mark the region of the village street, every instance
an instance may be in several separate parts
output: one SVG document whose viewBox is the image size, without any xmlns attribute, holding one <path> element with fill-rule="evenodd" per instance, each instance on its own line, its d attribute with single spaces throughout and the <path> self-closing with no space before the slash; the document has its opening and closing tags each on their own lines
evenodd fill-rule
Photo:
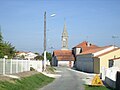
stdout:
<svg viewBox="0 0 120 90">
<path fill-rule="evenodd" d="M 69 68 L 62 67 L 58 67 L 56 68 L 57 70 L 57 74 L 61 75 L 61 76 L 57 78 L 51 83 L 41 89 L 38 90 L 84 90 L 84 84 L 86 83 L 90 83 L 91 82 L 91 78 L 93 78 L 94 74 L 89 74 L 74 70 L 73 70 Z"/>
</svg>

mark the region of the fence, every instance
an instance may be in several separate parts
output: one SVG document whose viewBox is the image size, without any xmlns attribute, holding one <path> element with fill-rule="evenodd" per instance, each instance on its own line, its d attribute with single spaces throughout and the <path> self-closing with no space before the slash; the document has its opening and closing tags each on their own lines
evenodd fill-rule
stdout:
<svg viewBox="0 0 120 90">
<path fill-rule="evenodd" d="M 41 72 L 42 72 L 42 68 L 43 64 L 42 59 L 41 61 L 31 60 L 30 61 L 30 67 L 34 68 L 36 71 Z"/>
<path fill-rule="evenodd" d="M 2 75 L 6 74 L 19 73 L 19 72 L 30 71 L 30 67 L 32 67 L 36 70 L 39 70 L 41 73 L 42 69 L 42 61 L 38 61 L 24 60 L 19 60 L 15 59 L 17 60 L 11 59 L 12 60 L 8 59 L 0 59 L 0 74 L 4 74 Z"/>
</svg>

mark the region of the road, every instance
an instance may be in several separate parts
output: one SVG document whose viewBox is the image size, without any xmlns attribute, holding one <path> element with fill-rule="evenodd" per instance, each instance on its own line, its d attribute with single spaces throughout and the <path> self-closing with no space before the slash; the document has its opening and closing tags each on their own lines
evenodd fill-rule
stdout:
<svg viewBox="0 0 120 90">
<path fill-rule="evenodd" d="M 84 84 L 87 82 L 85 82 L 89 77 L 93 77 L 95 75 L 88 74 L 78 71 L 77 71 L 63 67 L 60 67 L 56 68 L 58 72 L 57 74 L 60 74 L 62 76 L 58 78 L 53 81 L 53 82 L 42 88 L 39 90 L 84 90 Z"/>
</svg>

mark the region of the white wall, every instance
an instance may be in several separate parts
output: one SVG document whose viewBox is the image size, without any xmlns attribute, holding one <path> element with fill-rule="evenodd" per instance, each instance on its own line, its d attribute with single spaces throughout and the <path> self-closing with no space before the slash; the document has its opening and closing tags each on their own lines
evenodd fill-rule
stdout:
<svg viewBox="0 0 120 90">
<path fill-rule="evenodd" d="M 80 54 L 81 48 L 76 48 L 76 55 Z"/>
<path fill-rule="evenodd" d="M 69 68 L 69 61 L 58 61 L 58 66 L 68 66 Z M 73 65 L 74 61 L 71 61 L 71 67 L 73 67 Z"/>
<path fill-rule="evenodd" d="M 41 61 L 31 60 L 30 61 L 30 67 L 34 68 L 36 71 L 42 72 L 42 59 Z"/>
<path fill-rule="evenodd" d="M 101 54 L 112 50 L 118 47 L 110 46 L 112 47 L 109 47 L 100 51 L 96 52 L 92 55 L 94 55 L 94 57 Z"/>
<path fill-rule="evenodd" d="M 105 73 L 105 80 L 106 84 L 110 86 L 111 88 L 115 88 L 116 84 L 115 86 L 116 81 L 116 77 L 117 71 L 120 71 L 120 69 L 116 67 L 110 67 L 112 68 L 108 68 Z"/>
<path fill-rule="evenodd" d="M 114 62 L 112 67 L 107 69 L 106 69 L 104 73 L 102 73 L 103 77 L 104 79 L 105 77 L 105 80 L 106 84 L 110 86 L 111 88 L 115 88 L 116 84 L 116 77 L 117 71 L 120 71 L 120 59 L 116 60 L 113 60 Z"/>
<path fill-rule="evenodd" d="M 114 60 L 113 68 L 114 67 L 118 67 L 120 70 L 120 59 L 116 60 Z"/>
</svg>

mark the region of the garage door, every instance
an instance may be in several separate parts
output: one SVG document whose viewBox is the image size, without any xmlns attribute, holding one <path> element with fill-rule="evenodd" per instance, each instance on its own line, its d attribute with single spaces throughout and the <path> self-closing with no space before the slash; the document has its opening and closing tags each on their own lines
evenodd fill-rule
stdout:
<svg viewBox="0 0 120 90">
<path fill-rule="evenodd" d="M 93 59 L 91 58 L 81 57 L 83 58 L 80 58 L 79 62 L 79 66 L 82 71 L 91 72 L 93 72 L 93 67 L 94 69 L 93 64 Z"/>
</svg>

